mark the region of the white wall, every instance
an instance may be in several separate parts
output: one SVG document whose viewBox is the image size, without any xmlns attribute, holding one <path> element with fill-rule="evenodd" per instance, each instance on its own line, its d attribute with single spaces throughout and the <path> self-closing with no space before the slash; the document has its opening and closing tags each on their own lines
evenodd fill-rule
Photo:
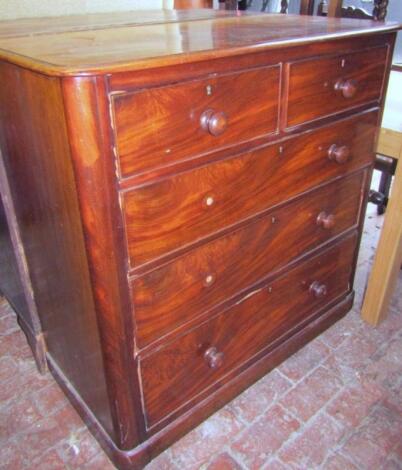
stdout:
<svg viewBox="0 0 402 470">
<path fill-rule="evenodd" d="M 0 0 L 0 19 L 11 19 L 23 17 L 53 16 L 94 12 L 126 11 L 129 10 L 163 8 L 171 8 L 173 4 L 173 0 Z"/>
</svg>

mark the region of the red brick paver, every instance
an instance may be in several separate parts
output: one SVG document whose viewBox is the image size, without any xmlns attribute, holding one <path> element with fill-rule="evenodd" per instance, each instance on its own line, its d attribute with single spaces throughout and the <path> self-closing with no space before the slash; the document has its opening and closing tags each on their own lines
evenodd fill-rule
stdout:
<svg viewBox="0 0 402 470">
<path fill-rule="evenodd" d="M 402 274 L 399 280 L 389 316 L 378 328 L 373 328 L 360 320 L 359 305 L 378 233 L 379 219 L 375 215 L 375 207 L 369 207 L 356 281 L 357 298 L 354 309 L 343 319 L 188 434 L 148 465 L 146 470 L 247 470 L 251 469 L 272 470 L 402 470 Z M 110 470 L 114 468 L 49 374 L 39 376 L 25 339 L 16 322 L 14 313 L 5 300 L 0 298 L 0 470 L 76 470 Z"/>
</svg>

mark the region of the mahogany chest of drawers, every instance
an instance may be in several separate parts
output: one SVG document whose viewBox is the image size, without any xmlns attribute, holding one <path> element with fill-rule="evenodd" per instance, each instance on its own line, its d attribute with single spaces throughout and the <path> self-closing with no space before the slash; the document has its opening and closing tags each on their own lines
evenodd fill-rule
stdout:
<svg viewBox="0 0 402 470">
<path fill-rule="evenodd" d="M 50 21 L 28 20 L 0 23 L 0 137 L 3 171 L 2 197 L 8 222 L 13 221 L 20 242 L 18 254 L 45 337 L 47 365 L 118 468 L 141 468 L 158 453 L 346 313 L 353 303 L 353 279 L 373 161 L 373 153 L 397 27 L 393 24 L 279 15 L 258 15 L 202 10 L 65 17 Z"/>
</svg>

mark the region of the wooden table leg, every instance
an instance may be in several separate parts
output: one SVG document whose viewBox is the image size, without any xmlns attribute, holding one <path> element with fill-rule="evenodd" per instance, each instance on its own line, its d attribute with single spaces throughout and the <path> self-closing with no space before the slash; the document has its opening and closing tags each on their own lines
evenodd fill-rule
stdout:
<svg viewBox="0 0 402 470">
<path fill-rule="evenodd" d="M 390 300 L 395 287 L 402 263 L 402 160 L 400 155 L 390 198 L 386 212 L 384 223 L 371 274 L 370 275 L 362 309 L 362 318 L 372 325 L 377 325 L 381 320 L 385 319 Z"/>
</svg>

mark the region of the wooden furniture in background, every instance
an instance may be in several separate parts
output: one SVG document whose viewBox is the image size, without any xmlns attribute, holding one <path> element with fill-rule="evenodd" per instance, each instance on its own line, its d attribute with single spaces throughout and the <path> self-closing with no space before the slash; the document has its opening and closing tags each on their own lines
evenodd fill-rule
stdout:
<svg viewBox="0 0 402 470">
<path fill-rule="evenodd" d="M 239 0 L 241 1 L 233 0 L 222 0 L 220 4 L 225 4 L 226 9 L 233 9 L 246 10 L 253 6 L 255 0 Z M 314 11 L 314 4 L 315 0 L 301 0 L 300 5 L 300 14 L 312 15 Z M 281 0 L 280 4 L 279 13 L 284 14 L 288 12 L 289 4 L 289 0 Z M 273 0 L 261 0 L 261 6 L 260 11 L 265 13 Z"/>
<path fill-rule="evenodd" d="M 207 8 L 213 8 L 213 0 L 174 0 L 174 8 L 177 9 L 188 9 Z"/>
<path fill-rule="evenodd" d="M 323 16 L 362 19 L 368 19 L 376 21 L 381 21 L 385 19 L 387 12 L 388 0 L 375 0 L 372 11 L 370 12 L 361 8 L 352 6 L 344 7 L 342 0 L 330 0 L 329 3 L 325 0 L 318 5 L 318 14 Z M 395 172 L 396 165 L 396 161 L 390 157 L 379 154 L 376 157 L 375 168 L 381 172 L 381 176 L 378 191 L 372 190 L 369 197 L 370 202 L 376 204 L 378 214 L 384 214 L 387 203 L 392 179 Z"/>
<path fill-rule="evenodd" d="M 373 160 L 373 151 L 397 24 L 362 24 L 357 21 L 277 15 L 251 15 L 205 9 L 96 15 L 48 20 L 26 20 L 0 23 L 0 140 L 5 171 L 35 303 L 45 335 L 49 368 L 118 468 L 141 468 L 158 453 L 346 313 L 353 304 L 353 279 Z"/>
<path fill-rule="evenodd" d="M 400 92 L 402 85 L 402 67 L 394 65 L 389 84 L 385 109 L 377 147 L 378 153 L 391 157 L 398 162 L 389 203 L 385 216 L 383 228 L 365 294 L 362 310 L 362 317 L 372 325 L 376 325 L 381 321 L 385 319 L 391 298 L 400 270 L 402 262 L 402 166 L 399 162 L 402 158 L 402 98 Z"/>
<path fill-rule="evenodd" d="M 402 263 L 402 165 L 398 163 L 394 180 L 391 194 L 381 234 L 380 240 L 378 245 L 364 298 L 362 310 L 362 318 L 371 324 L 375 326 L 381 321 L 385 319 L 400 271 Z M 399 157 L 399 162 L 402 157 L 402 146 Z"/>
<path fill-rule="evenodd" d="M 318 6 L 318 13 L 322 15 L 327 15 L 330 17 L 338 17 L 362 19 L 372 19 L 376 21 L 383 21 L 386 17 L 389 0 L 374 0 L 373 10 L 371 12 L 359 7 L 349 6 L 343 6 L 344 0 L 322 0 Z"/>
<path fill-rule="evenodd" d="M 0 198 L 0 292 L 8 301 L 17 314 L 18 322 L 25 334 L 34 356 L 39 371 L 43 373 L 47 371 L 46 356 L 46 348 L 40 322 L 33 295 L 29 274 L 26 269 L 26 262 L 24 250 L 21 241 L 20 230 L 16 219 L 12 200 L 10 196 L 8 182 L 6 177 L 0 151 L 0 185 L 1 189 Z"/>
</svg>

